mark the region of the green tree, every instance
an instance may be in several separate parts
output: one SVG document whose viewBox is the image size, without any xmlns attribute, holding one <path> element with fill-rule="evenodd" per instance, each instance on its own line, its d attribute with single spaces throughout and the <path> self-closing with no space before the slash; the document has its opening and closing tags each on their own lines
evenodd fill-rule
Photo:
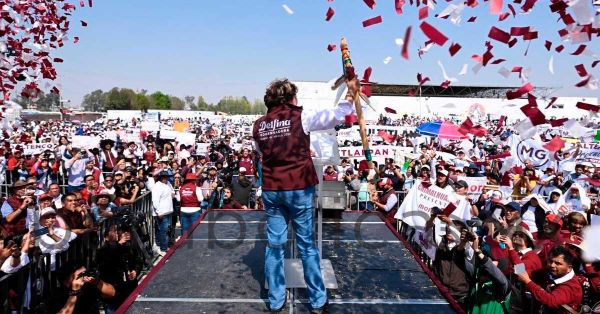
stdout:
<svg viewBox="0 0 600 314">
<path fill-rule="evenodd" d="M 159 91 L 156 92 L 150 95 L 150 99 L 151 98 L 153 103 L 153 107 L 157 109 L 170 109 L 171 107 L 171 98 L 167 95 Z"/>
<path fill-rule="evenodd" d="M 100 89 L 99 89 L 85 95 L 82 102 L 83 109 L 86 111 L 98 112 L 99 111 L 105 111 L 106 102 L 107 98 L 107 94 Z"/>
<path fill-rule="evenodd" d="M 107 93 L 106 106 L 105 105 L 106 110 L 127 110 L 131 109 L 131 99 L 128 94 L 123 92 L 119 88 L 115 87 Z"/>
<path fill-rule="evenodd" d="M 175 96 L 171 96 L 170 98 L 171 102 L 171 106 L 170 109 L 175 110 L 184 110 L 185 106 L 185 105 L 184 101 L 179 98 Z"/>
<path fill-rule="evenodd" d="M 149 100 L 148 96 L 145 95 L 145 93 L 137 93 L 135 96 L 134 104 L 133 109 L 135 109 L 140 110 L 145 112 L 149 109 L 151 105 L 151 101 Z"/>
<path fill-rule="evenodd" d="M 60 95 L 55 93 L 50 92 L 52 93 L 42 93 L 38 99 L 34 101 L 35 106 L 36 104 L 38 110 L 43 111 L 49 111 L 55 108 L 59 108 L 60 106 Z"/>
<path fill-rule="evenodd" d="M 209 108 L 209 104 L 204 100 L 203 96 L 198 96 L 197 104 L 196 106 L 198 111 L 203 111 L 210 110 Z"/>
</svg>

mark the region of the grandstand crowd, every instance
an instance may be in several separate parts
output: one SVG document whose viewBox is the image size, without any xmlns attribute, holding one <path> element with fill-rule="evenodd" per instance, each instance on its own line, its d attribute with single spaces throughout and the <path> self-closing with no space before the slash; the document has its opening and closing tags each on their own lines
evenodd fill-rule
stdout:
<svg viewBox="0 0 600 314">
<path fill-rule="evenodd" d="M 60 121 L 22 122 L 3 132 L 4 138 L 0 159 L 2 186 L 0 269 L 0 300 L 5 311 L 11 313 L 83 313 L 114 312 L 135 287 L 148 266 L 147 257 L 161 258 L 178 237 L 187 232 L 204 211 L 212 209 L 261 209 L 260 155 L 253 148 L 251 136 L 242 131 L 253 123 L 249 120 L 216 122 L 205 119 L 191 119 L 187 132 L 195 134 L 195 142 L 205 144 L 202 149 L 161 136 L 161 132 L 145 132 L 140 119 L 129 121 L 103 119 L 89 124 Z M 415 234 L 425 235 L 422 239 L 436 247 L 430 261 L 431 271 L 465 311 L 473 313 L 542 313 L 578 312 L 600 301 L 600 265 L 582 259 L 583 232 L 600 212 L 597 195 L 600 184 L 600 168 L 579 158 L 581 143 L 556 152 L 558 157 L 542 170 L 526 160 L 521 165 L 510 160 L 510 153 L 503 158 L 490 158 L 511 150 L 510 138 L 516 136 L 510 127 L 495 128 L 496 122 L 488 121 L 488 135 L 461 143 L 431 139 L 410 131 L 399 134 L 392 139 L 374 139 L 374 144 L 412 148 L 412 153 L 400 158 L 388 158 L 378 164 L 347 159 L 323 168 L 323 181 L 344 181 L 348 194 L 348 210 L 378 211 L 388 221 L 400 226 L 404 223 L 395 216 L 406 194 L 417 185 L 434 185 L 468 204 L 467 213 L 458 217 L 443 208 L 433 208 L 423 231 L 405 227 L 403 235 L 414 241 Z M 397 119 L 382 116 L 378 125 L 414 127 L 431 119 L 407 116 Z M 74 135 L 101 136 L 112 130 L 118 137 L 101 139 L 95 147 L 78 147 L 71 142 Z M 486 178 L 485 188 L 478 198 L 468 197 L 469 183 L 462 176 Z M 140 201 L 151 203 L 151 222 L 134 212 Z M 121 132 L 137 128 L 140 137 L 133 141 Z M 177 120 L 165 119 L 160 121 L 163 128 L 170 128 Z M 29 149 L 33 143 L 50 144 L 51 148 Z M 559 131 L 549 130 L 539 136 L 549 139 Z M 87 248 L 76 252 L 65 254 L 74 246 Z M 351 140 L 340 145 L 353 145 Z"/>
</svg>

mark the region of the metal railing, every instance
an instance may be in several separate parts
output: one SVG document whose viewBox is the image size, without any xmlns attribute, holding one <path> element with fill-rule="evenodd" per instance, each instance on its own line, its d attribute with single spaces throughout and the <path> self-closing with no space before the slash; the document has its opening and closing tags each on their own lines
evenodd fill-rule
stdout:
<svg viewBox="0 0 600 314">
<path fill-rule="evenodd" d="M 84 266 L 88 269 L 98 269 L 98 250 L 103 243 L 105 231 L 117 224 L 121 224 L 130 222 L 131 246 L 135 252 L 144 258 L 144 264 L 143 271 L 147 271 L 152 265 L 152 260 L 155 256 L 152 250 L 155 240 L 152 214 L 151 193 L 146 193 L 136 199 L 134 203 L 124 212 L 123 216 L 103 221 L 97 228 L 92 231 L 84 233 L 69 243 L 69 248 L 62 252 L 54 254 L 42 254 L 38 247 L 29 251 L 30 262 L 24 267 L 13 273 L 0 277 L 0 313 L 12 311 L 34 313 L 45 313 L 62 306 L 59 302 L 62 283 L 61 278 L 66 266 L 75 264 Z"/>
</svg>

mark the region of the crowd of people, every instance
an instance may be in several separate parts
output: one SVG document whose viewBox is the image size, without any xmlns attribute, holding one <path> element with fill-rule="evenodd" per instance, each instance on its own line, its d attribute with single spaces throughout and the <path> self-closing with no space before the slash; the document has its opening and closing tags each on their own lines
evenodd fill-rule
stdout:
<svg viewBox="0 0 600 314">
<path fill-rule="evenodd" d="M 204 143 L 205 151 L 142 129 L 138 140 L 123 139 L 127 129 L 141 129 L 142 120 L 104 120 L 88 123 L 70 123 L 62 121 L 23 122 L 5 133 L 0 159 L 4 191 L 0 225 L 3 246 L 0 251 L 1 272 L 14 273 L 30 264 L 37 252 L 52 256 L 68 250 L 71 243 L 81 237 L 92 237 L 98 246 L 96 268 L 87 270 L 79 264 L 52 266 L 60 276 L 61 290 L 55 294 L 54 308 L 64 313 L 94 311 L 101 305 L 107 313 L 112 312 L 136 286 L 144 265 L 131 242 L 131 231 L 120 222 L 138 198 L 150 193 L 156 244 L 153 249 L 156 256 L 163 256 L 176 239 L 187 232 L 203 211 L 211 209 L 262 209 L 260 171 L 260 158 L 252 144 L 252 137 L 241 130 L 252 124 L 252 120 L 239 122 L 190 119 L 189 131 L 196 134 L 196 143 Z M 565 305 L 576 311 L 599 300 L 600 282 L 598 265 L 581 259 L 582 232 L 600 212 L 597 195 L 600 169 L 586 161 L 578 161 L 579 145 L 557 152 L 558 158 L 542 171 L 527 161 L 521 165 L 509 162 L 510 158 L 489 158 L 510 150 L 511 127 L 493 129 L 497 122 L 487 121 L 488 136 L 461 143 L 436 140 L 423 143 L 415 132 L 404 132 L 391 141 L 381 141 L 381 145 L 412 147 L 414 153 L 401 159 L 391 158 L 380 164 L 345 159 L 338 165 L 329 165 L 323 169 L 323 181 L 343 181 L 350 195 L 348 208 L 354 210 L 379 211 L 390 221 L 396 221 L 395 214 L 406 193 L 418 183 L 434 185 L 469 203 L 468 215 L 454 217 L 439 209 L 432 210 L 425 233 L 437 247 L 432 266 L 437 277 L 466 310 L 475 313 L 494 307 L 516 313 L 542 309 L 546 312 L 566 310 Z M 71 142 L 74 135 L 101 135 L 108 131 L 118 133 L 117 139 L 103 139 L 94 147 L 77 147 Z M 468 196 L 469 184 L 462 177 L 486 177 L 486 188 L 476 200 Z M 5 296 L 9 309 L 27 308 L 27 289 L 18 291 Z M 405 116 L 395 121 L 383 116 L 379 125 L 415 126 L 428 119 Z M 53 144 L 51 149 L 28 149 L 30 143 Z M 162 119 L 163 127 L 172 126 L 176 119 Z M 435 226 L 441 222 L 445 229 L 441 236 Z"/>
</svg>

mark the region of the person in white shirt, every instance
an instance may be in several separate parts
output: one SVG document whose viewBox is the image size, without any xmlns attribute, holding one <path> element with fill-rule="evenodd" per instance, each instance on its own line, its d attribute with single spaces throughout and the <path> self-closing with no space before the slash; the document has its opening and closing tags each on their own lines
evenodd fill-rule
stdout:
<svg viewBox="0 0 600 314">
<path fill-rule="evenodd" d="M 77 236 L 74 232 L 58 227 L 58 223 L 56 217 L 56 211 L 51 207 L 46 207 L 41 210 L 40 215 L 40 226 L 43 228 L 47 228 L 47 233 L 41 236 L 39 244 L 42 253 L 46 253 L 51 254 L 50 265 L 53 271 L 55 268 L 55 254 L 65 251 L 69 248 L 69 242 L 73 241 Z"/>
<path fill-rule="evenodd" d="M 171 221 L 171 215 L 173 212 L 173 199 L 176 195 L 175 191 L 168 181 L 170 175 L 166 172 L 162 172 L 158 175 L 159 181 L 154 184 L 152 188 L 152 195 L 153 215 L 156 221 L 157 228 L 156 229 L 156 240 L 160 250 L 159 254 L 164 255 L 168 249 L 168 237 L 167 230 Z"/>
</svg>

